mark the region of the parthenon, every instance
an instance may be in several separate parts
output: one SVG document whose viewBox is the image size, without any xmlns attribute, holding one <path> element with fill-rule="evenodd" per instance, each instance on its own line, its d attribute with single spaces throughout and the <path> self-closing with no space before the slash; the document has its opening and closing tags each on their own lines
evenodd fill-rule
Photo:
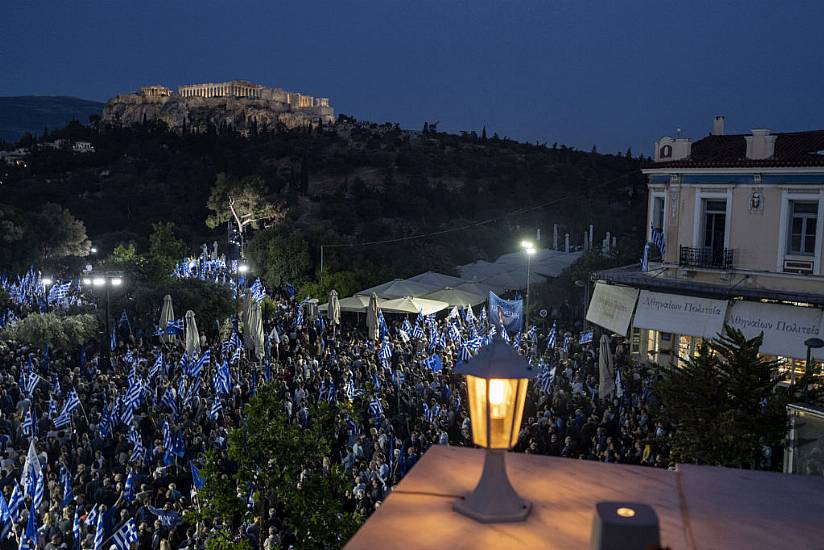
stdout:
<svg viewBox="0 0 824 550">
<path fill-rule="evenodd" d="M 225 97 L 227 96 L 256 98 L 262 95 L 263 86 L 246 81 L 241 81 L 237 80 L 220 83 L 208 83 L 184 85 L 178 88 L 178 93 L 183 97 Z"/>
</svg>

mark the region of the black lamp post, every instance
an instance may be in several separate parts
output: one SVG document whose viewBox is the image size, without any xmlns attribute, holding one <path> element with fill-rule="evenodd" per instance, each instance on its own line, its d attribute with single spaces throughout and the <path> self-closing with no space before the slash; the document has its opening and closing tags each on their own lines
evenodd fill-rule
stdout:
<svg viewBox="0 0 824 550">
<path fill-rule="evenodd" d="M 82 281 L 84 285 L 96 290 L 99 289 L 104 289 L 105 303 L 105 334 L 102 340 L 101 359 L 102 363 L 101 370 L 106 370 L 111 366 L 110 351 L 111 353 L 110 344 L 111 331 L 110 316 L 110 287 L 119 287 L 124 283 L 124 278 L 122 272 L 115 272 L 107 271 L 100 273 L 90 272 Z"/>
<path fill-rule="evenodd" d="M 824 347 L 824 340 L 817 337 L 812 337 L 805 340 L 804 343 L 807 348 L 807 352 L 805 368 L 805 375 L 804 400 L 807 401 L 808 397 L 809 377 L 812 373 L 812 350 Z"/>
</svg>

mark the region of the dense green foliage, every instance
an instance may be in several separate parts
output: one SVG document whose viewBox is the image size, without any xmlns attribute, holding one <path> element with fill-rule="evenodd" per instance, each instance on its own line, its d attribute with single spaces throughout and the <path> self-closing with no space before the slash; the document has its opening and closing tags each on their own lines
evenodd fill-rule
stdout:
<svg viewBox="0 0 824 550">
<path fill-rule="evenodd" d="M 0 334 L 1 339 L 11 341 L 22 342 L 36 347 L 40 347 L 47 343 L 49 347 L 69 351 L 95 337 L 98 329 L 98 320 L 92 315 L 87 314 L 75 315 L 60 315 L 55 312 L 31 314 L 7 326 Z"/>
<path fill-rule="evenodd" d="M 763 446 L 771 446 L 779 444 L 785 432 L 787 393 L 777 387 L 783 377 L 778 372 L 778 363 L 758 355 L 764 335 L 748 339 L 738 330 L 725 326 L 725 332 L 701 347 L 697 356 L 688 360 L 685 367 L 671 372 L 656 388 L 663 401 L 665 414 L 675 427 L 672 437 L 672 456 L 675 461 L 758 469 L 762 467 L 761 453 Z"/>
<path fill-rule="evenodd" d="M 309 415 L 310 423 L 306 428 L 290 422 L 284 411 L 283 400 L 275 383 L 262 385 L 245 408 L 246 422 L 230 432 L 228 450 L 230 464 L 218 460 L 214 453 L 207 454 L 207 461 L 202 471 L 207 485 L 199 492 L 204 505 L 199 515 L 215 525 L 211 548 L 232 547 L 240 542 L 229 538 L 221 527 L 236 525 L 244 514 L 254 518 L 264 509 L 274 508 L 286 527 L 297 537 L 299 548 L 338 548 L 353 535 L 362 519 L 344 509 L 350 484 L 339 465 L 330 465 L 328 459 L 336 432 L 336 417 L 327 404 L 312 405 Z M 247 511 L 245 500 L 253 487 L 255 507 Z"/>
<path fill-rule="evenodd" d="M 262 133 L 244 137 L 228 131 L 179 136 L 154 123 L 132 128 L 84 127 L 74 124 L 47 137 L 92 141 L 97 153 L 81 155 L 48 149 L 34 152 L 27 167 L 9 170 L 0 202 L 28 213 L 41 209 L 44 196 L 82 219 L 95 246 L 106 256 L 119 244 L 135 243 L 137 251 L 145 251 L 155 223 L 174 221 L 176 235 L 191 251 L 204 242 L 225 242 L 229 189 L 243 189 L 241 204 L 268 211 L 255 225 L 267 225 L 283 239 L 262 235 L 258 250 L 288 248 L 293 240 L 301 261 L 291 272 L 267 267 L 266 280 L 294 277 L 308 281 L 316 277 L 321 245 L 325 245 L 324 270 L 355 273 L 361 286 L 432 269 L 450 272 L 455 266 L 478 259 L 492 259 L 517 247 L 517 241 L 541 227 L 545 242 L 555 222 L 576 241 L 591 222 L 599 233 L 609 230 L 623 242 L 640 239 L 645 214 L 643 197 L 645 190 L 638 159 L 578 151 L 561 146 L 529 145 L 495 137 L 485 139 L 470 133 L 458 134 L 406 132 L 394 125 L 360 123 L 343 116 L 340 123 L 317 131 L 299 130 Z M 367 246 L 357 244 L 451 230 L 459 230 L 428 237 Z M 255 240 L 255 229 L 247 230 L 246 242 Z M 0 257 L 10 254 L 0 242 Z M 310 259 L 306 267 L 304 245 Z"/>
</svg>

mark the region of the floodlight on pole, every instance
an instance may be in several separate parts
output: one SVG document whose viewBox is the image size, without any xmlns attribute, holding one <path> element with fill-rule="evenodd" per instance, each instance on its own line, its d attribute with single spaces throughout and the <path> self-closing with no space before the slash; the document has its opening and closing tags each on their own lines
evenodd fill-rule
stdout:
<svg viewBox="0 0 824 550">
<path fill-rule="evenodd" d="M 49 277 L 43 277 L 41 280 L 42 284 L 45 286 L 49 286 L 53 284 L 53 279 Z"/>
</svg>

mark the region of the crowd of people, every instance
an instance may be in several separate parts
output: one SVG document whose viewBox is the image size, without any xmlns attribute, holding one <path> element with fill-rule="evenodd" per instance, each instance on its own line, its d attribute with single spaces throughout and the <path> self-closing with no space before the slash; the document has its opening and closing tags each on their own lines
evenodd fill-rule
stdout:
<svg viewBox="0 0 824 550">
<path fill-rule="evenodd" d="M 535 366 L 536 378 L 530 390 L 516 451 L 562 457 L 667 467 L 667 427 L 655 417 L 659 407 L 652 391 L 656 369 L 631 362 L 618 341 L 613 346 L 619 385 L 607 395 L 598 395 L 598 346 L 576 344 L 572 337 L 559 338 L 549 326 L 535 327 L 521 335 L 503 335 L 487 322 L 485 311 L 455 310 L 439 317 L 382 316 L 379 338 L 369 339 L 354 317 L 335 327 L 322 317 L 313 317 L 304 303 L 285 296 L 270 296 L 276 302 L 275 314 L 264 322 L 266 353 L 260 359 L 244 347 L 236 326 L 228 337 L 205 342 L 198 356 L 188 357 L 179 344 L 161 344 L 157 337 L 119 342 L 109 364 L 93 351 L 64 353 L 12 343 L 0 349 L 0 549 L 17 547 L 60 548 L 203 548 L 210 533 L 206 526 L 183 521 L 184 512 L 198 505 L 199 461 L 207 449 L 225 450 L 230 431 L 242 422 L 243 406 L 263 383 L 274 384 L 284 403 L 284 412 L 294 424 L 307 425 L 309 406 L 319 401 L 353 405 L 352 414 L 341 412 L 329 462 L 341 464 L 352 481 L 349 508 L 367 515 L 376 509 L 431 444 L 472 445 L 464 379 L 452 369 L 494 338 L 504 336 Z M 268 549 L 287 548 L 300 543 L 271 509 L 259 523 L 251 520 L 232 526 L 237 537 Z"/>
</svg>

